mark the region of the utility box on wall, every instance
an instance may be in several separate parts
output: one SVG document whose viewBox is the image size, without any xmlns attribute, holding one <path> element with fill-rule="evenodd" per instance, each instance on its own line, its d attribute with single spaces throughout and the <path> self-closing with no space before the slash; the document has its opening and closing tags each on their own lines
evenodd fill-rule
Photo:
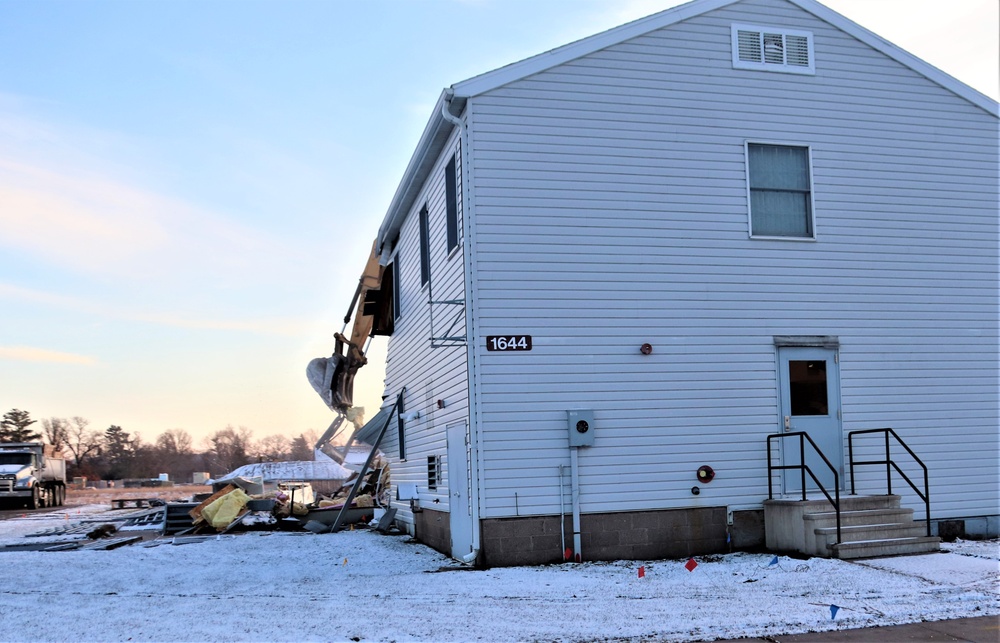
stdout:
<svg viewBox="0 0 1000 643">
<path fill-rule="evenodd" d="M 567 411 L 568 416 L 569 444 L 572 447 L 586 447 L 593 446 L 594 442 L 594 426 L 593 411 L 580 411 Z"/>
</svg>

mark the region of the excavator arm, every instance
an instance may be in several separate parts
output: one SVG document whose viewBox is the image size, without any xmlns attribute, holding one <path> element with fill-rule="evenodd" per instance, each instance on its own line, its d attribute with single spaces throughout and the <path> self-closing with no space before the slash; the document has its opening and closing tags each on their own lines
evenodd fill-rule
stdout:
<svg viewBox="0 0 1000 643">
<path fill-rule="evenodd" d="M 353 421 L 353 382 L 358 370 L 367 363 L 365 352 L 368 339 L 374 334 L 392 334 L 392 290 L 382 288 L 384 268 L 379 264 L 374 241 L 372 249 L 344 319 L 344 325 L 340 332 L 334 334 L 335 350 L 330 357 L 312 359 L 307 368 L 307 376 L 312 386 L 337 417 L 315 446 L 317 450 L 331 441 L 347 418 Z M 354 321 L 349 338 L 344 333 L 353 316 Z M 391 287 L 391 278 L 385 281 Z"/>
</svg>

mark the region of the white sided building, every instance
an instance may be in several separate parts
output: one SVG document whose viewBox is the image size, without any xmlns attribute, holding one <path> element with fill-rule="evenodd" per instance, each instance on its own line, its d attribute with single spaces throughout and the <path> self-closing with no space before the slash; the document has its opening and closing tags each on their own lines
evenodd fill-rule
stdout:
<svg viewBox="0 0 1000 643">
<path fill-rule="evenodd" d="M 827 555 L 843 540 L 873 540 L 844 519 L 844 537 L 828 537 L 783 515 L 764 521 L 769 497 L 801 508 L 803 474 L 808 497 L 848 510 L 855 496 L 897 496 L 894 511 L 934 533 L 998 534 L 998 108 L 995 102 L 813 0 L 697 0 L 459 83 L 442 92 L 379 231 L 375 247 L 384 268 L 381 292 L 392 316 L 385 387 L 386 401 L 402 400 L 380 445 L 391 461 L 397 519 L 417 538 L 459 559 L 501 565 L 596 559 L 677 557 L 764 545 Z"/>
</svg>

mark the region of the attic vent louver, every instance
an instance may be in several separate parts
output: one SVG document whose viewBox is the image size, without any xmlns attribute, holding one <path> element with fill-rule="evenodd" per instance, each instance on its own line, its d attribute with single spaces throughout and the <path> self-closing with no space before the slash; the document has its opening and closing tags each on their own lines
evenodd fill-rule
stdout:
<svg viewBox="0 0 1000 643">
<path fill-rule="evenodd" d="M 785 35 L 786 55 L 786 64 L 804 67 L 811 67 L 810 40 L 806 37 L 794 35 Z"/>
<path fill-rule="evenodd" d="M 749 69 L 804 74 L 814 74 L 813 55 L 813 33 L 739 24 L 732 24 L 733 66 L 738 69 Z"/>
<path fill-rule="evenodd" d="M 782 34 L 763 33 L 764 53 L 764 62 L 770 64 L 784 64 L 784 40 Z"/>
</svg>

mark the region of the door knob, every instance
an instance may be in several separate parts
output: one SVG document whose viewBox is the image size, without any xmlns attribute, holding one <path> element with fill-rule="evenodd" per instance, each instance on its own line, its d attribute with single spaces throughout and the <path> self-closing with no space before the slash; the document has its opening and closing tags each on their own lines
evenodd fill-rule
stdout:
<svg viewBox="0 0 1000 643">
<path fill-rule="evenodd" d="M 784 418 L 784 424 L 785 432 L 790 432 L 792 428 L 791 423 L 791 419 L 789 415 L 785 415 Z"/>
</svg>

